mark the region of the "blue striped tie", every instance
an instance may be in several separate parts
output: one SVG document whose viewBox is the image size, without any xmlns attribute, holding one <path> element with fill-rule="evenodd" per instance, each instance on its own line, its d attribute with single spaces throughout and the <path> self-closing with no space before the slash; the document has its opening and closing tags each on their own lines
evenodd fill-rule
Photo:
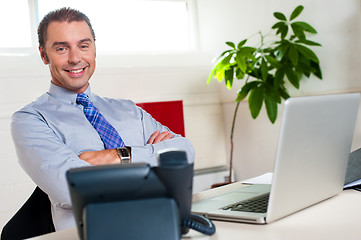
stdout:
<svg viewBox="0 0 361 240">
<path fill-rule="evenodd" d="M 92 103 L 89 99 L 87 95 L 83 93 L 77 95 L 76 102 L 84 106 L 83 111 L 86 117 L 96 130 L 104 143 L 106 149 L 111 149 L 115 148 L 124 147 L 125 145 L 122 139 L 119 135 L 115 128 L 106 120 Z"/>
</svg>

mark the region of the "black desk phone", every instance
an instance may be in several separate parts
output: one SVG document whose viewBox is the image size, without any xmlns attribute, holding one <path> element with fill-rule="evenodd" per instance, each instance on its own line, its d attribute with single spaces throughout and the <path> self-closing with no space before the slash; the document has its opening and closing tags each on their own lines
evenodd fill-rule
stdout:
<svg viewBox="0 0 361 240">
<path fill-rule="evenodd" d="M 188 164 L 185 151 L 171 150 L 158 153 L 159 166 L 151 167 L 146 164 L 111 165 L 79 168 L 69 170 L 66 175 L 79 237 L 86 240 L 105 239 L 152 239 L 177 240 L 181 238 L 182 234 L 186 234 L 190 228 L 208 235 L 214 234 L 215 228 L 212 222 L 203 216 L 191 214 L 193 174 L 193 164 Z"/>
</svg>

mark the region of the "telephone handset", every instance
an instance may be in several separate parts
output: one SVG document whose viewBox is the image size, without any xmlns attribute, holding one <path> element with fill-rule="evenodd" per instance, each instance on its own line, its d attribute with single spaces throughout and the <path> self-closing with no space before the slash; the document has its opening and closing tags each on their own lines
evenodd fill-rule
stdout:
<svg viewBox="0 0 361 240">
<path fill-rule="evenodd" d="M 174 198 L 178 206 L 181 226 L 181 233 L 186 234 L 190 228 L 207 235 L 212 235 L 215 233 L 216 229 L 212 221 L 201 215 L 191 214 L 193 175 L 193 164 L 189 164 L 187 160 L 186 152 L 179 150 L 171 150 L 167 149 L 158 153 L 159 166 L 153 169 L 157 175 L 169 191 L 169 197 Z"/>
</svg>

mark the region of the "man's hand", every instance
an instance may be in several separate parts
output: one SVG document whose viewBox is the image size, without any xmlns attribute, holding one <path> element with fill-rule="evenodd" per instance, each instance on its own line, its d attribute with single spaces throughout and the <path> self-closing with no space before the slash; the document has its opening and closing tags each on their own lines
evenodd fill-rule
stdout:
<svg viewBox="0 0 361 240">
<path fill-rule="evenodd" d="M 119 164 L 120 162 L 120 158 L 117 153 L 116 149 L 108 149 L 106 150 L 92 151 L 88 151 L 81 153 L 78 157 L 83 160 L 91 164 L 92 165 L 98 165 L 115 164 Z"/>
<path fill-rule="evenodd" d="M 148 144 L 153 144 L 158 143 L 164 140 L 170 139 L 174 136 L 168 131 L 167 131 L 160 133 L 159 131 L 155 131 L 151 136 L 147 143 Z"/>
</svg>

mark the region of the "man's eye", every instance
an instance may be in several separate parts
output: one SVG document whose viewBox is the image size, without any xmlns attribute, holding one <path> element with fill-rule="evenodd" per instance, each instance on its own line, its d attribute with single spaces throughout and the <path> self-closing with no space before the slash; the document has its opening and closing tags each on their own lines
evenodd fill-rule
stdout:
<svg viewBox="0 0 361 240">
<path fill-rule="evenodd" d="M 83 49 L 87 49 L 88 47 L 88 45 L 81 45 L 81 47 L 79 48 Z"/>
<path fill-rule="evenodd" d="M 65 48 L 63 47 L 59 47 L 55 50 L 59 52 L 65 51 Z"/>
</svg>

